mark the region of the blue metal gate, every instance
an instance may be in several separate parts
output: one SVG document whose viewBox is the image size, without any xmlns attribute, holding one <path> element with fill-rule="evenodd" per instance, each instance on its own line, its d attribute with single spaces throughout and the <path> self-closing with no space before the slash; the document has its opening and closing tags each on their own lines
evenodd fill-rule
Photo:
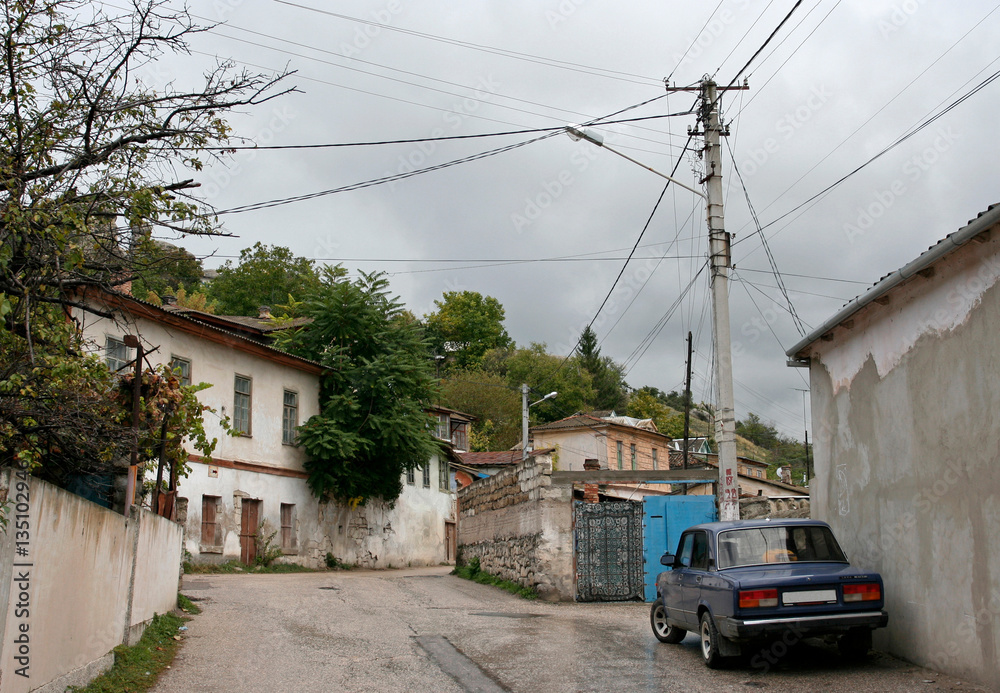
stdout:
<svg viewBox="0 0 1000 693">
<path fill-rule="evenodd" d="M 717 520 L 716 498 L 712 495 L 686 495 L 684 496 L 648 496 L 644 498 L 643 538 L 645 601 L 650 602 L 656 598 L 655 585 L 657 575 L 664 570 L 659 561 L 662 555 L 676 550 L 681 533 L 693 525 Z"/>
</svg>

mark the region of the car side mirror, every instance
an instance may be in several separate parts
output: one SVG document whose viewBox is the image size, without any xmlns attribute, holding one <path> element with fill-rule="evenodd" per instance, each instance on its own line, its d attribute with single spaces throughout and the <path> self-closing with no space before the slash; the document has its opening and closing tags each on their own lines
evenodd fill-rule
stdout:
<svg viewBox="0 0 1000 693">
<path fill-rule="evenodd" d="M 669 567 L 673 567 L 675 560 L 675 556 L 672 554 L 665 554 L 661 556 L 660 563 L 665 566 Z"/>
</svg>

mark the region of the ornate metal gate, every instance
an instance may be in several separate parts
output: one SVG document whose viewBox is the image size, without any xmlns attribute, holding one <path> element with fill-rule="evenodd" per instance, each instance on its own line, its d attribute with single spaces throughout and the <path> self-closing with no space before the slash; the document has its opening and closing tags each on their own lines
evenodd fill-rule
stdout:
<svg viewBox="0 0 1000 693">
<path fill-rule="evenodd" d="M 575 525 L 575 552 L 578 601 L 613 601 L 642 600 L 644 587 L 643 572 L 643 502 L 617 501 L 598 503 L 575 503 L 574 513 Z"/>
</svg>

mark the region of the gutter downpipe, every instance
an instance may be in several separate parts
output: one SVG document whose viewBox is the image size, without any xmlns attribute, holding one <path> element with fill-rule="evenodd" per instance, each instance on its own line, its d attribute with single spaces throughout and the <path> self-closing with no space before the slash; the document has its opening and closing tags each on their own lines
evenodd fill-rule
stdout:
<svg viewBox="0 0 1000 693">
<path fill-rule="evenodd" d="M 854 314 L 905 281 L 962 246 L 974 237 L 991 229 L 1000 223 L 1000 204 L 995 204 L 963 228 L 947 236 L 937 244 L 900 269 L 894 272 L 860 296 L 852 300 L 833 316 L 788 350 L 786 354 L 789 358 L 787 365 L 791 367 L 808 367 L 808 359 L 797 356 L 800 352 Z"/>
</svg>

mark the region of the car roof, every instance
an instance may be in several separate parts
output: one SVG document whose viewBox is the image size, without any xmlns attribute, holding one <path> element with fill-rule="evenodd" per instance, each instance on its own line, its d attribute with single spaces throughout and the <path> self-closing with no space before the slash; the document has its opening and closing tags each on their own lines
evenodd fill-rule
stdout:
<svg viewBox="0 0 1000 693">
<path fill-rule="evenodd" d="M 777 527 L 812 526 L 821 526 L 829 528 L 828 523 L 818 520 L 799 518 L 778 518 L 772 519 L 725 521 L 699 524 L 689 527 L 686 531 L 696 529 L 705 530 L 715 533 L 732 529 L 745 529 Z"/>
</svg>

